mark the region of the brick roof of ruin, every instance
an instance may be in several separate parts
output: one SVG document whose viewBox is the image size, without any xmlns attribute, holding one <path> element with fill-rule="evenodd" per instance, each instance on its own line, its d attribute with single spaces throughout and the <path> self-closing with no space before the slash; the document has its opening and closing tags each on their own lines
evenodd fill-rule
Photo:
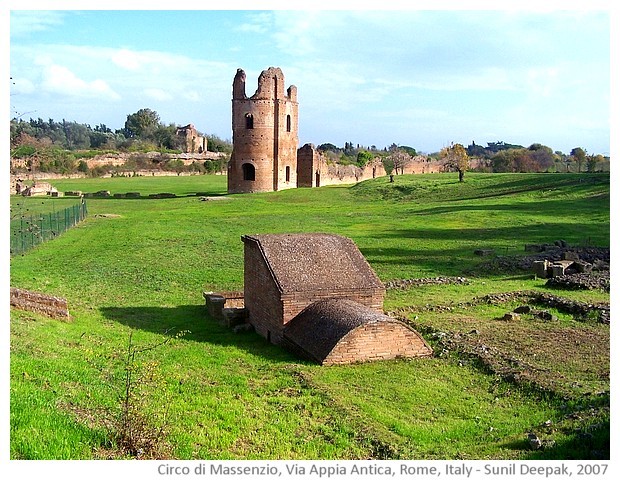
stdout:
<svg viewBox="0 0 620 480">
<path fill-rule="evenodd" d="M 305 309 L 289 322 L 285 326 L 283 334 L 284 342 L 307 358 L 322 363 L 340 340 L 353 330 L 365 324 L 374 322 L 397 323 L 402 324 L 404 328 L 409 328 L 400 322 L 385 315 L 377 312 L 355 301 L 344 299 L 329 299 L 315 302 Z"/>
<path fill-rule="evenodd" d="M 307 234 L 268 234 L 252 235 L 241 237 L 244 242 L 252 241 L 257 243 L 274 278 L 281 292 L 333 291 L 352 290 L 383 290 L 384 286 L 352 240 L 339 235 L 319 233 Z"/>
</svg>

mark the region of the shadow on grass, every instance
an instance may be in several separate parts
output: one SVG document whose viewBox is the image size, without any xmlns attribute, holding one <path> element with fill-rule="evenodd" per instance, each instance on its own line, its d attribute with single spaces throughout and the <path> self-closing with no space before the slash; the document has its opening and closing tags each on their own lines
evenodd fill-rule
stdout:
<svg viewBox="0 0 620 480">
<path fill-rule="evenodd" d="M 204 305 L 183 305 L 175 307 L 101 307 L 100 311 L 108 319 L 122 324 L 134 329 L 172 337 L 184 331 L 183 339 L 192 341 L 239 348 L 249 353 L 274 362 L 300 362 L 298 358 L 283 348 L 272 344 L 254 332 L 248 332 L 236 333 L 220 324 L 209 316 Z"/>
<path fill-rule="evenodd" d="M 196 197 L 197 198 L 202 197 L 232 198 L 225 192 L 199 192 L 173 193 L 175 194 L 163 192 L 133 196 L 129 196 L 125 193 L 119 194 L 115 194 L 108 196 L 87 196 L 86 199 L 90 200 L 94 199 L 99 200 L 164 200 L 178 198 Z"/>
<path fill-rule="evenodd" d="M 542 198 L 538 201 L 518 202 L 494 203 L 482 202 L 475 205 L 465 205 L 461 203 L 466 199 L 461 199 L 453 201 L 451 205 L 443 206 L 435 206 L 427 208 L 416 208 L 406 212 L 407 215 L 419 215 L 423 216 L 432 215 L 471 212 L 490 212 L 509 211 L 515 215 L 525 215 L 556 218 L 562 218 L 567 216 L 567 211 L 572 216 L 591 213 L 594 208 L 602 209 L 608 206 L 608 201 L 606 197 L 594 196 L 587 198 L 580 198 L 579 201 L 573 201 L 562 199 L 554 199 Z M 483 197 L 477 197 L 476 200 L 480 200 Z"/>
<path fill-rule="evenodd" d="M 543 442 L 543 449 L 531 450 L 527 439 L 513 441 L 502 444 L 500 448 L 516 451 L 528 451 L 521 460 L 610 460 L 610 423 L 608 419 L 585 429 L 578 428 L 573 432 L 569 433 L 563 440 L 553 441 L 554 434 L 536 434 Z"/>
</svg>

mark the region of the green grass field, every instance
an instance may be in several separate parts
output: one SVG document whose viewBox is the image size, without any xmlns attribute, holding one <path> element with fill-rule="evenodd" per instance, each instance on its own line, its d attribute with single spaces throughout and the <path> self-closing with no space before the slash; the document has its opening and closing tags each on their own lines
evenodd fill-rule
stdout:
<svg viewBox="0 0 620 480">
<path fill-rule="evenodd" d="M 67 297 L 73 321 L 62 322 L 26 312 L 11 310 L 11 459 L 131 458 L 113 434 L 120 413 L 129 338 L 140 347 L 155 346 L 137 356 L 135 367 L 139 397 L 138 414 L 145 427 L 164 427 L 151 449 L 140 454 L 145 458 L 216 459 L 351 459 L 364 458 L 475 459 L 609 458 L 609 325 L 579 321 L 563 314 L 553 325 L 527 318 L 516 330 L 495 320 L 502 307 L 485 306 L 415 313 L 423 305 L 465 302 L 485 294 L 525 290 L 548 291 L 544 281 L 524 272 L 493 271 L 481 266 L 490 259 L 473 255 L 476 248 L 492 248 L 500 255 L 523 255 L 526 243 L 549 243 L 561 239 L 573 245 L 610 246 L 609 174 L 469 174 L 461 185 L 452 174 L 397 176 L 393 184 L 382 178 L 353 185 L 246 195 L 226 195 L 226 176 L 156 177 L 53 180 L 58 190 L 141 192 L 141 199 L 87 198 L 89 217 L 73 229 L 23 255 L 11 259 L 11 286 Z M 468 284 L 388 289 L 385 310 L 407 312 L 434 347 L 433 328 L 457 334 L 476 329 L 485 343 L 531 365 L 531 378 L 516 382 L 455 351 L 421 360 L 381 362 L 340 367 L 320 367 L 303 361 L 253 333 L 234 334 L 207 316 L 202 295 L 205 290 L 238 290 L 243 288 L 243 234 L 283 232 L 332 232 L 352 238 L 382 280 L 467 275 Z M 68 199 L 11 198 L 12 209 L 56 208 Z M 545 356 L 544 339 L 535 340 L 541 331 L 558 338 L 579 338 L 582 351 L 569 344 Z M 553 291 L 557 295 L 593 303 L 609 301 L 609 294 L 598 291 Z M 556 446 L 535 452 L 528 448 L 525 436 L 533 430 Z M 150 199 L 143 197 L 160 192 L 176 193 L 178 198 Z M 583 356 L 580 365 L 568 361 L 576 354 Z"/>
</svg>

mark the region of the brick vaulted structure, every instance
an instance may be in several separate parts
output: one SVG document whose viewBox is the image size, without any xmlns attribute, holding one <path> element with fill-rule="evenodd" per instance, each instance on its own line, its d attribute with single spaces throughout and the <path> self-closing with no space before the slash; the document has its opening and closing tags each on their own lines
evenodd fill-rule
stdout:
<svg viewBox="0 0 620 480">
<path fill-rule="evenodd" d="M 312 234 L 267 234 L 243 236 L 244 248 L 244 303 L 249 322 L 258 333 L 273 343 L 285 345 L 306 358 L 322 364 L 332 364 L 404 357 L 428 356 L 433 352 L 419 334 L 403 323 L 383 314 L 384 286 L 351 239 L 337 235 L 316 233 Z"/>
<path fill-rule="evenodd" d="M 242 69 L 238 69 L 233 81 L 232 116 L 233 150 L 228 169 L 228 193 L 235 193 L 274 191 L 297 187 L 298 110 L 297 87 L 291 86 L 286 90 L 284 76 L 280 68 L 271 67 L 261 73 L 258 80 L 258 88 L 253 96 L 247 97 L 245 88 L 246 76 Z"/>
<path fill-rule="evenodd" d="M 246 94 L 246 74 L 242 69 L 238 69 L 233 81 L 232 96 L 232 127 L 233 151 L 228 166 L 228 193 L 269 192 L 301 187 L 315 187 L 338 184 L 349 184 L 388 175 L 381 160 L 376 158 L 363 167 L 335 164 L 311 143 L 299 148 L 297 87 L 292 85 L 285 89 L 285 80 L 281 68 L 270 67 L 259 74 L 257 91 L 250 98 Z M 443 163 L 418 156 L 395 170 L 396 174 L 440 172 L 444 170 Z"/>
</svg>

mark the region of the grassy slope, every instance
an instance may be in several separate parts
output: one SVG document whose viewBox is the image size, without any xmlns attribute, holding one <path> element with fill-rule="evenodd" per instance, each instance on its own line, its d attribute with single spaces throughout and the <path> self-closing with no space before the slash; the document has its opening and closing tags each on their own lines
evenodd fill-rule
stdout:
<svg viewBox="0 0 620 480">
<path fill-rule="evenodd" d="M 217 196 L 225 193 L 225 177 L 126 178 L 54 181 L 59 190 L 159 193 L 168 191 L 185 197 L 161 200 L 88 199 L 89 219 L 59 238 L 11 261 L 11 285 L 67 297 L 74 320 L 64 324 L 20 311 L 11 313 L 11 454 L 13 458 L 92 458 L 116 451 L 106 439 L 104 418 L 117 407 L 123 355 L 131 331 L 136 342 L 146 345 L 161 342 L 169 332 L 190 331 L 180 338 L 144 354 L 140 362 L 153 361 L 159 376 L 156 394 L 146 395 L 145 412 L 163 413 L 169 405 L 169 445 L 166 455 L 182 458 L 364 458 L 371 457 L 440 458 L 526 458 L 522 436 L 548 419 L 559 420 L 565 415 L 557 402 L 521 391 L 449 356 L 413 362 L 400 361 L 324 369 L 301 361 L 253 334 L 233 334 L 206 318 L 201 291 L 242 288 L 242 235 L 252 233 L 322 231 L 339 233 L 353 238 L 382 280 L 462 274 L 482 261 L 472 250 L 483 247 L 509 254 L 522 254 L 524 243 L 551 242 L 560 238 L 574 244 L 609 245 L 609 176 L 563 175 L 471 175 L 460 185 L 449 175 L 402 176 L 393 185 L 380 178 L 351 187 L 328 187 L 263 194 L 226 196 L 223 200 L 199 201 L 194 192 Z M 388 292 L 387 309 L 470 299 L 484 293 L 522 289 L 544 289 L 543 282 L 521 275 L 486 275 L 463 287 L 426 287 L 407 292 Z M 608 300 L 608 294 L 578 293 L 588 301 Z M 555 433 L 559 444 L 572 442 L 569 434 Z M 56 435 L 59 427 L 68 434 Z"/>
</svg>

